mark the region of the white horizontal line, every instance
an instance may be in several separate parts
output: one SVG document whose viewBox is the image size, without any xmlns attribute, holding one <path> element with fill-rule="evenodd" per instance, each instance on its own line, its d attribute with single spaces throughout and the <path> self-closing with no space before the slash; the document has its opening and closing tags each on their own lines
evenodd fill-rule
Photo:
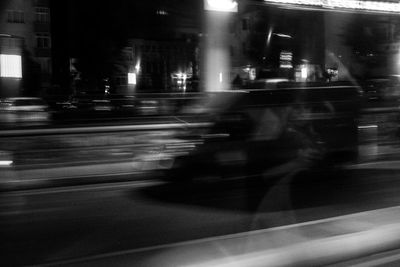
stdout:
<svg viewBox="0 0 400 267">
<path fill-rule="evenodd" d="M 36 129 L 14 130 L 8 130 L 0 131 L 0 136 L 16 136 L 37 135 L 70 134 L 80 133 L 97 132 L 111 132 L 124 131 L 153 130 L 172 129 L 189 128 L 206 127 L 212 124 L 204 121 L 203 123 L 164 123 L 160 124 L 140 125 L 134 125 L 112 126 L 90 127 L 59 128 L 43 129 Z"/>
<path fill-rule="evenodd" d="M 363 126 L 358 126 L 358 129 L 365 129 L 374 128 L 378 128 L 378 125 L 365 125 Z"/>
<path fill-rule="evenodd" d="M 321 90 L 326 89 L 330 89 L 349 88 L 356 88 L 358 89 L 359 87 L 354 85 L 351 85 L 347 86 L 328 86 L 310 87 L 284 87 L 280 88 L 264 89 L 263 88 L 259 89 L 255 88 L 245 89 L 247 91 L 270 91 L 280 91 L 299 90 L 310 90 L 317 89 Z"/>
</svg>

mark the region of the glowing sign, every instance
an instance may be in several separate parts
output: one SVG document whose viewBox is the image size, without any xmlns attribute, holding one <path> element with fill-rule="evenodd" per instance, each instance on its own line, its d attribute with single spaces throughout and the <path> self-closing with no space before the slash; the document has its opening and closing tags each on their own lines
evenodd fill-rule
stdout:
<svg viewBox="0 0 400 267">
<path fill-rule="evenodd" d="M 357 0 L 263 0 L 266 2 L 278 4 L 304 5 L 309 6 L 328 9 L 332 9 L 336 8 L 341 9 L 347 9 L 360 10 L 382 12 L 400 12 L 400 3 L 390 2 L 367 1 Z"/>
<path fill-rule="evenodd" d="M 236 1 L 230 0 L 204 0 L 205 6 L 205 10 L 213 11 L 230 12 L 237 12 L 238 10 L 238 4 Z"/>
<path fill-rule="evenodd" d="M 137 84 L 137 80 L 136 73 L 128 73 L 128 84 L 132 85 L 136 85 Z"/>
<path fill-rule="evenodd" d="M 17 78 L 22 78 L 22 69 L 21 56 L 19 55 L 12 55 L 0 54 L 0 77 Z"/>
</svg>

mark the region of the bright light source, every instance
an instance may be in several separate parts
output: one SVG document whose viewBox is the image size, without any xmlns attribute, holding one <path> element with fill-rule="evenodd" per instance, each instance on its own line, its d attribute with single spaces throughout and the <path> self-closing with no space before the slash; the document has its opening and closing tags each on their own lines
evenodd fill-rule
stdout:
<svg viewBox="0 0 400 267">
<path fill-rule="evenodd" d="M 230 0 L 204 0 L 205 2 L 205 10 L 213 11 L 230 12 L 237 12 L 238 10 L 238 4 L 236 1 Z"/>
<path fill-rule="evenodd" d="M 0 77 L 17 78 L 22 78 L 22 67 L 21 56 L 19 55 L 12 55 L 0 54 Z"/>
<path fill-rule="evenodd" d="M 187 74 L 185 73 L 178 73 L 176 74 L 179 79 L 181 79 L 186 80 L 187 78 Z"/>
<path fill-rule="evenodd" d="M 249 72 L 249 79 L 251 80 L 255 80 L 256 78 L 256 69 L 255 68 L 251 68 Z"/>
<path fill-rule="evenodd" d="M 291 61 L 293 58 L 293 54 L 292 52 L 282 51 L 280 54 L 280 60 L 287 61 Z"/>
<path fill-rule="evenodd" d="M 222 83 L 223 81 L 223 75 L 221 71 L 219 74 L 219 82 Z"/>
<path fill-rule="evenodd" d="M 293 65 L 289 63 L 282 63 L 284 64 L 280 64 L 280 68 L 287 69 L 292 69 L 293 67 Z"/>
<path fill-rule="evenodd" d="M 167 11 L 163 10 L 157 10 L 156 13 L 158 15 L 167 16 L 169 13 Z"/>
<path fill-rule="evenodd" d="M 137 78 L 136 73 L 128 73 L 128 84 L 132 85 L 136 85 L 137 83 Z"/>
<path fill-rule="evenodd" d="M 3 166 L 11 166 L 13 162 L 14 161 L 6 160 L 1 160 L 0 163 L 0 167 Z"/>
<path fill-rule="evenodd" d="M 308 75 L 308 71 L 307 67 L 302 67 L 301 70 L 301 78 L 306 79 L 307 79 Z"/>
<path fill-rule="evenodd" d="M 348 9 L 361 10 L 383 12 L 396 12 L 396 13 L 400 12 L 400 3 L 392 2 L 380 2 L 376 1 L 356 0 L 265 0 L 263 1 L 278 4 L 282 4 L 303 5 L 317 7 L 329 9 L 335 8 L 342 9 Z"/>
<path fill-rule="evenodd" d="M 267 41 L 267 45 L 269 45 L 272 37 L 273 31 L 273 30 L 271 27 L 268 33 Z"/>
<path fill-rule="evenodd" d="M 286 34 L 278 33 L 274 33 L 274 35 L 275 35 L 282 38 L 292 38 L 292 36 Z"/>
<path fill-rule="evenodd" d="M 135 67 L 136 72 L 138 73 L 139 72 L 141 68 L 140 65 L 140 61 L 138 61 Z"/>
</svg>

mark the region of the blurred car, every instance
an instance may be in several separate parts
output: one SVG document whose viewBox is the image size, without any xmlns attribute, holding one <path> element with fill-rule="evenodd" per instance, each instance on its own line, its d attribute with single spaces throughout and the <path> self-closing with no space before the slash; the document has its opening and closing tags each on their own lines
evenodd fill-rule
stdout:
<svg viewBox="0 0 400 267">
<path fill-rule="evenodd" d="M 208 131 L 199 135 L 202 142 L 186 154 L 175 158 L 171 169 L 165 172 L 165 179 L 176 181 L 227 179 L 238 177 L 252 177 L 261 175 L 274 177 L 286 174 L 290 172 L 302 169 L 323 169 L 329 166 L 335 166 L 357 159 L 358 148 L 357 144 L 358 134 L 356 121 L 360 96 L 360 88 L 356 86 L 338 86 L 322 84 L 315 84 L 304 87 L 297 83 L 287 83 L 279 89 L 273 90 L 246 90 L 231 92 L 225 92 L 214 94 L 209 103 L 203 103 L 205 107 L 202 112 L 207 112 L 212 119 L 213 125 Z"/>
<path fill-rule="evenodd" d="M 361 85 L 365 94 L 366 99 L 369 101 L 375 101 L 398 100 L 400 96 L 400 75 L 385 75 L 387 76 L 382 76 L 369 78 L 361 82 Z"/>
<path fill-rule="evenodd" d="M 49 107 L 43 99 L 35 97 L 13 97 L 9 98 L 5 98 L 0 101 L 0 119 L 2 122 L 13 123 L 17 123 L 21 122 L 25 123 L 34 122 L 47 122 L 50 117 L 49 111 Z"/>
<path fill-rule="evenodd" d="M 263 69 L 259 71 L 259 72 L 256 79 L 252 80 L 249 80 L 244 86 L 244 88 L 249 89 L 276 89 L 279 83 L 289 82 L 290 81 L 286 74 L 284 75 L 275 70 L 265 69 Z"/>
</svg>

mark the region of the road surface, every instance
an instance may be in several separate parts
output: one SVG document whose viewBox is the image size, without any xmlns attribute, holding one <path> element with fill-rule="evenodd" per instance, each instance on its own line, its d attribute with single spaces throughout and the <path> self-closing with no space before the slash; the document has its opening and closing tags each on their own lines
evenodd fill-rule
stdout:
<svg viewBox="0 0 400 267">
<path fill-rule="evenodd" d="M 351 170 L 286 178 L 261 188 L 248 188 L 240 181 L 201 185 L 174 185 L 152 180 L 43 189 L 3 193 L 0 198 L 1 214 L 0 228 L 2 239 L 1 248 L 5 256 L 2 260 L 12 266 L 57 262 L 113 252 L 151 247 L 209 237 L 213 237 L 299 223 L 359 212 L 396 206 L 400 204 L 400 189 L 399 170 L 385 168 L 353 169 Z"/>
</svg>

